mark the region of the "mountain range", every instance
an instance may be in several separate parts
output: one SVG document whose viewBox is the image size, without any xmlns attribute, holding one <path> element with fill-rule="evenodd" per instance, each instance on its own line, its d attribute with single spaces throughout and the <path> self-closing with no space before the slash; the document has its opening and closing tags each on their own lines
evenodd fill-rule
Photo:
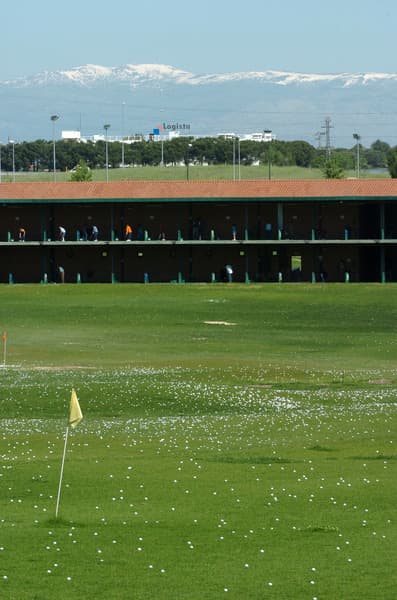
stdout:
<svg viewBox="0 0 397 600">
<path fill-rule="evenodd" d="M 325 119 L 330 118 L 330 139 L 333 146 L 350 147 L 354 145 L 352 133 L 358 133 L 366 147 L 378 138 L 397 145 L 397 114 L 395 110 L 397 95 L 397 74 L 390 73 L 334 74 L 295 73 L 275 70 L 198 74 L 161 64 L 127 64 L 116 68 L 90 64 L 66 70 L 44 71 L 32 76 L 0 82 L 0 143 L 12 139 L 17 141 L 59 137 L 62 130 L 80 130 L 84 136 L 102 134 L 105 123 L 110 125 L 109 134 L 116 136 L 150 132 L 160 124 L 168 126 L 177 125 L 186 133 L 193 135 L 214 135 L 227 132 L 241 135 L 270 129 L 278 139 L 290 140 L 303 139 L 315 144 L 325 144 Z M 49 118 L 55 114 L 61 117 L 55 123 Z"/>
</svg>

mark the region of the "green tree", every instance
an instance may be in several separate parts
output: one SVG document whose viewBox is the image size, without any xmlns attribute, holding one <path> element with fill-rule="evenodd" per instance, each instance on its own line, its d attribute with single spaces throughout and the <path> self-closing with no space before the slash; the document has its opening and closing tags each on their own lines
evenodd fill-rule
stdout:
<svg viewBox="0 0 397 600">
<path fill-rule="evenodd" d="M 387 167 L 387 155 L 390 150 L 390 145 L 380 140 L 375 140 L 377 141 L 373 142 L 368 150 L 365 150 L 365 154 L 368 164 L 373 168 L 383 168 Z"/>
<path fill-rule="evenodd" d="M 92 179 L 92 173 L 85 161 L 81 159 L 75 169 L 71 174 L 71 181 L 79 181 L 77 182 L 86 181 L 91 181 Z"/>
<path fill-rule="evenodd" d="M 342 167 L 335 158 L 330 158 L 325 161 L 322 170 L 323 174 L 326 179 L 343 179 L 345 175 Z"/>
<path fill-rule="evenodd" d="M 307 142 L 303 141 L 295 141 L 287 143 L 293 160 L 293 161 L 297 166 L 306 167 L 310 167 L 314 159 L 315 154 L 315 150 L 313 146 Z"/>
<path fill-rule="evenodd" d="M 395 148 L 390 149 L 387 155 L 387 164 L 390 175 L 393 178 L 397 178 L 397 147 L 393 147 Z"/>
</svg>

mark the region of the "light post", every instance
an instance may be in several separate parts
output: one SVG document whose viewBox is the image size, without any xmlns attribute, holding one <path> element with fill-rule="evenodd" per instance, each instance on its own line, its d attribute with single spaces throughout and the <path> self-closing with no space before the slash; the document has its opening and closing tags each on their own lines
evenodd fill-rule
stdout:
<svg viewBox="0 0 397 600">
<path fill-rule="evenodd" d="M 190 161 L 190 149 L 192 148 L 192 144 L 190 143 L 189 142 L 187 149 L 186 158 L 187 176 L 187 181 L 191 180 L 190 179 L 189 165 Z"/>
<path fill-rule="evenodd" d="M 109 160 L 108 153 L 108 129 L 110 128 L 110 124 L 106 124 L 102 127 L 104 127 L 105 133 L 105 156 L 106 168 L 106 181 L 108 184 L 109 180 L 109 173 L 108 168 L 109 170 L 109 163 L 108 165 Z"/>
<path fill-rule="evenodd" d="M 240 137 L 237 138 L 238 142 L 238 180 L 241 180 L 241 144 Z"/>
<path fill-rule="evenodd" d="M 10 140 L 9 138 L 9 144 L 13 145 L 12 146 L 12 169 L 13 177 L 12 177 L 14 184 L 16 179 L 15 164 L 15 140 Z"/>
<path fill-rule="evenodd" d="M 160 166 L 164 168 L 164 133 L 162 124 L 161 124 L 163 120 L 163 114 L 161 114 L 161 117 L 159 127 L 160 131 L 161 151 L 161 157 Z M 160 88 L 160 92 L 161 104 L 160 104 L 162 107 L 162 102 L 163 98 L 162 94 L 163 92 L 162 88 Z M 164 108 L 160 108 L 160 113 L 164 113 Z"/>
<path fill-rule="evenodd" d="M 269 144 L 268 157 L 268 179 L 271 180 L 271 162 L 272 158 L 271 154 L 272 146 L 271 147 L 272 141 L 272 131 L 270 130 L 265 130 L 264 133 L 264 137 L 268 136 L 269 141 L 267 143 Z"/>
<path fill-rule="evenodd" d="M 360 179 L 360 142 L 361 136 L 357 133 L 353 133 L 353 137 L 356 141 L 356 177 Z"/>
<path fill-rule="evenodd" d="M 55 115 L 51 115 L 50 119 L 52 122 L 52 127 L 53 147 L 53 175 L 54 183 L 56 180 L 56 155 L 55 134 L 55 122 L 60 118 L 59 115 L 53 114 Z"/>
<path fill-rule="evenodd" d="M 122 102 L 122 129 L 121 148 L 121 154 L 122 152 L 121 161 L 121 165 L 123 169 L 125 165 L 125 157 L 124 138 L 125 118 L 125 102 Z"/>
<path fill-rule="evenodd" d="M 232 164 L 233 168 L 232 169 L 233 177 L 233 181 L 235 181 L 236 177 L 236 170 L 235 166 L 236 160 L 235 161 L 236 155 L 236 137 L 233 133 L 233 153 Z"/>
<path fill-rule="evenodd" d="M 161 159 L 160 166 L 163 167 L 164 165 L 164 141 L 163 136 L 164 135 L 160 134 L 161 138 Z"/>
</svg>

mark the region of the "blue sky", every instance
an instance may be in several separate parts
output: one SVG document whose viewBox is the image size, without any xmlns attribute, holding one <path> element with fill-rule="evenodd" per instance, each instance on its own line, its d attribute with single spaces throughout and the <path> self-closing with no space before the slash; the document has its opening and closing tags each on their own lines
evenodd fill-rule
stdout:
<svg viewBox="0 0 397 600">
<path fill-rule="evenodd" d="M 397 3 L 393 0 L 335 0 L 328 2 L 309 0 L 198 0 L 191 2 L 184 0 L 122 0 L 107 2 L 72 0 L 62 3 L 46 0 L 17 0 L 3 10 L 0 28 L 0 80 L 34 74 L 42 70 L 64 69 L 88 63 L 115 66 L 131 63 L 163 63 L 198 73 L 272 69 L 324 73 L 353 72 L 397 72 L 397 66 L 393 50 L 397 16 Z"/>
</svg>

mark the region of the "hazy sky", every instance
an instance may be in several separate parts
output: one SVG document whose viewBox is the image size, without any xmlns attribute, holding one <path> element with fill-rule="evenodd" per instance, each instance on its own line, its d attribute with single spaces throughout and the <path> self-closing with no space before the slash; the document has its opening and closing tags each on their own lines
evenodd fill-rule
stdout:
<svg viewBox="0 0 397 600">
<path fill-rule="evenodd" d="M 7 3 L 2 12 L 0 28 L 0 80 L 34 74 L 42 70 L 63 69 L 90 63 L 108 66 L 118 66 L 130 63 L 163 63 L 198 73 L 272 69 L 324 73 L 349 72 L 397 72 L 397 65 L 393 49 L 397 22 L 397 0 L 335 0 L 328 2 L 321 0 L 204 0 L 119 0 L 115 2 L 91 0 L 70 0 L 60 3 L 48 0 L 19 0 Z"/>
</svg>

